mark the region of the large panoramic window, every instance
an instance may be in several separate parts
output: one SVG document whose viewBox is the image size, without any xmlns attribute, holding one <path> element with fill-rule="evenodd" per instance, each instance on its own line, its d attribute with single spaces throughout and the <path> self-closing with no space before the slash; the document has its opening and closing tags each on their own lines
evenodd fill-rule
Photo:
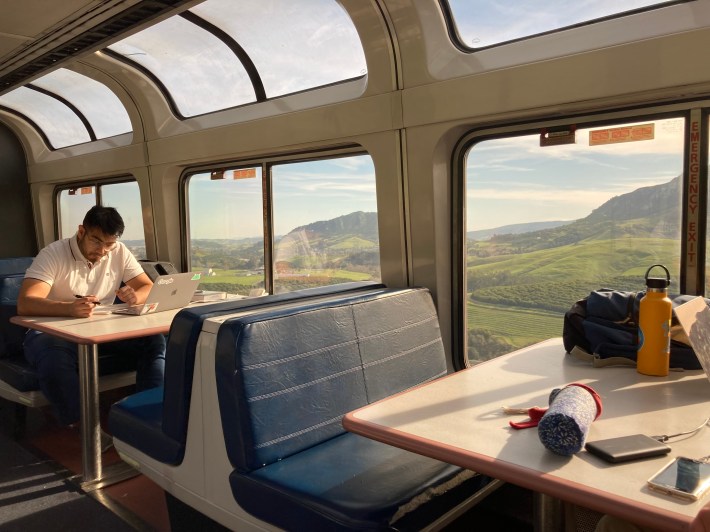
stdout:
<svg viewBox="0 0 710 532">
<path fill-rule="evenodd" d="M 187 192 L 190 256 L 190 270 L 205 272 L 201 289 L 224 291 L 235 294 L 247 295 L 265 287 L 264 259 L 264 238 L 262 191 L 262 170 L 260 166 L 223 169 L 198 173 L 189 177 Z"/>
<path fill-rule="evenodd" d="M 627 0 L 620 2 L 613 0 L 599 0 L 592 2 L 571 2 L 564 0 L 517 0 L 513 2 L 493 2 L 489 0 L 441 0 L 447 3 L 453 18 L 458 39 L 461 45 L 471 49 L 481 48 L 582 24 L 595 22 L 608 17 L 625 15 L 640 10 L 680 3 L 676 1 L 638 0 Z"/>
<path fill-rule="evenodd" d="M 649 266 L 660 263 L 668 267 L 672 276 L 671 292 L 679 292 L 682 179 L 685 118 L 667 119 L 545 131 L 484 140 L 470 146 L 465 158 L 465 269 L 467 352 L 469 362 L 475 363 L 548 338 L 562 336 L 563 314 L 577 300 L 604 286 L 621 290 L 644 290 L 644 273 Z"/>
<path fill-rule="evenodd" d="M 273 221 L 275 237 L 273 258 L 274 270 L 274 292 L 287 291 L 306 287 L 364 280 L 380 280 L 379 246 L 374 167 L 370 156 L 363 155 L 272 166 L 273 210 Z"/>
<path fill-rule="evenodd" d="M 346 12 L 336 0 L 312 0 L 297 2 L 286 0 L 206 0 L 178 16 L 171 17 L 109 46 L 109 52 L 138 65 L 156 78 L 167 92 L 176 113 L 182 117 L 190 117 L 310 89 L 364 76 L 367 72 L 364 54 L 357 32 Z"/>
<path fill-rule="evenodd" d="M 342 157 L 285 163 L 265 161 L 258 165 L 216 169 L 188 175 L 186 192 L 187 199 L 190 270 L 206 272 L 201 288 L 245 295 L 275 293 L 352 281 L 380 279 L 379 247 L 374 166 L 368 155 L 348 155 Z M 263 185 L 272 193 L 265 199 Z"/>
<path fill-rule="evenodd" d="M 22 116 L 36 126 L 51 147 L 56 149 L 131 132 L 132 126 L 126 110 L 116 95 L 104 85 L 88 77 L 64 68 L 60 68 L 6 94 L 0 97 L 0 107 L 4 107 Z"/>
<path fill-rule="evenodd" d="M 100 184 L 94 183 L 84 184 L 60 190 L 58 194 L 58 214 L 59 238 L 65 238 L 73 236 L 82 222 L 87 211 L 93 206 L 98 204 L 116 208 L 124 221 L 125 227 L 121 240 L 138 259 L 146 259 L 146 249 L 140 195 L 138 185 L 135 181 Z"/>
</svg>

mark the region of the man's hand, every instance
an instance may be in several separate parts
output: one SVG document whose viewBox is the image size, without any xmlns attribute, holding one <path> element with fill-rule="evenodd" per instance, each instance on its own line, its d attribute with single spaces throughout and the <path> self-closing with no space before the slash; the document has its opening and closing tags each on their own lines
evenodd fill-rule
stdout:
<svg viewBox="0 0 710 532">
<path fill-rule="evenodd" d="M 75 317 L 81 317 L 83 318 L 91 316 L 95 307 L 99 304 L 99 300 L 93 295 L 84 296 L 76 295 L 76 300 L 71 303 L 70 312 L 70 316 Z"/>
<path fill-rule="evenodd" d="M 130 305 L 134 305 L 138 303 L 138 299 L 136 294 L 134 290 L 131 286 L 125 285 L 116 291 L 117 297 L 122 301 Z"/>
</svg>

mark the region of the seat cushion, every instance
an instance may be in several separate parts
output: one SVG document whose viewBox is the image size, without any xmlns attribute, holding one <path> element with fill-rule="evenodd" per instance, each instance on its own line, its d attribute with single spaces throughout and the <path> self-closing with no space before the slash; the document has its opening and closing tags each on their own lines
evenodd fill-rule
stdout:
<svg viewBox="0 0 710 532">
<path fill-rule="evenodd" d="M 0 359 L 0 380 L 8 384 L 20 392 L 26 392 L 39 390 L 39 384 L 36 373 L 31 367 L 25 358 L 23 354 L 9 356 Z"/>
<path fill-rule="evenodd" d="M 166 464 L 179 464 L 183 459 L 185 442 L 174 439 L 164 433 L 161 427 L 163 416 L 163 387 L 158 387 L 140 392 L 127 397 L 112 405 L 108 418 L 109 430 L 115 438 Z"/>
<path fill-rule="evenodd" d="M 458 467 L 412 453 L 353 434 L 347 433 L 250 473 L 233 472 L 230 477 L 231 488 L 236 501 L 248 512 L 265 521 L 287 530 L 293 530 L 295 524 L 302 530 L 392 530 L 415 530 L 473 494 L 491 479 Z"/>
</svg>

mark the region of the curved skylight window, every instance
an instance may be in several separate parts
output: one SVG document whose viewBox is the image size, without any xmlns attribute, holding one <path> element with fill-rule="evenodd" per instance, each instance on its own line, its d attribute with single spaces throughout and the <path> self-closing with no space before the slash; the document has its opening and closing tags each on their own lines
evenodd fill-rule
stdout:
<svg viewBox="0 0 710 532">
<path fill-rule="evenodd" d="M 12 110 L 30 120 L 42 133 L 51 147 L 55 149 L 130 132 L 132 128 L 129 116 L 117 96 L 104 85 L 84 75 L 65 69 L 59 69 L 0 97 L 0 105 Z"/>
<path fill-rule="evenodd" d="M 245 0 L 238 2 L 227 0 L 210 0 L 194 7 L 190 11 L 226 32 L 240 44 L 254 63 L 262 79 L 266 94 L 270 98 L 365 75 L 366 67 L 363 50 L 356 31 L 348 15 L 338 3 L 332 0 L 311 0 L 296 2 L 289 0 Z"/>
<path fill-rule="evenodd" d="M 189 117 L 305 90 L 366 75 L 366 65 L 363 49 L 351 20 L 336 0 L 239 0 L 207 0 L 179 16 L 174 16 L 108 47 L 109 50 L 137 63 L 152 74 L 166 89 L 179 116 Z"/>
<path fill-rule="evenodd" d="M 58 148 L 91 141 L 91 138 L 85 125 L 76 113 L 72 111 L 70 107 L 55 98 L 25 87 L 20 87 L 0 97 L 0 105 L 7 107 L 30 119 L 41 131 L 45 136 L 51 147 Z"/>
<path fill-rule="evenodd" d="M 651 0 L 597 0 L 593 2 L 569 2 L 569 0 L 517 0 L 513 2 L 492 2 L 488 0 L 442 0 L 447 1 L 454 20 L 460 43 L 467 48 L 480 48 L 556 30 L 575 25 L 590 22 L 607 17 L 621 15 L 634 10 L 663 6 L 680 2 Z"/>
<path fill-rule="evenodd" d="M 110 89 L 101 83 L 88 77 L 64 68 L 59 69 L 32 82 L 31 85 L 39 87 L 58 95 L 70 102 L 87 118 L 97 138 L 105 138 L 126 133 L 132 131 L 132 126 L 128 113 L 119 99 Z"/>
<path fill-rule="evenodd" d="M 256 101 L 254 89 L 244 68 L 238 58 L 225 43 L 210 33 L 180 17 L 174 16 L 110 46 L 109 49 L 139 64 L 154 75 L 164 86 L 171 96 L 179 114 L 188 117 Z"/>
</svg>

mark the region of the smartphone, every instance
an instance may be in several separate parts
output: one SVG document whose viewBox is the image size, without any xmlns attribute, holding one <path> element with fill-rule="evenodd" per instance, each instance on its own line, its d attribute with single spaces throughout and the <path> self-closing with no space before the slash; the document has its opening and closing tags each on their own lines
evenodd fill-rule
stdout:
<svg viewBox="0 0 710 532">
<path fill-rule="evenodd" d="M 667 454 L 671 449 L 666 445 L 648 436 L 641 434 L 635 434 L 626 436 L 588 442 L 585 445 L 585 449 L 589 452 L 611 463 L 616 463 L 652 457 Z"/>
<path fill-rule="evenodd" d="M 695 501 L 701 498 L 710 487 L 710 464 L 702 461 L 685 457 L 676 457 L 648 480 L 648 487 L 653 490 L 688 500 Z"/>
</svg>

